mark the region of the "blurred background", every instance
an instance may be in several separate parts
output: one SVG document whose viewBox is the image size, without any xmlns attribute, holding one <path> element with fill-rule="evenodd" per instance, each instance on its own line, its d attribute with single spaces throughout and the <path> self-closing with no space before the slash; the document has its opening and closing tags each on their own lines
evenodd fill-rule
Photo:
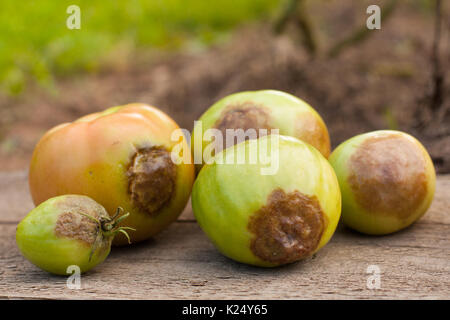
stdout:
<svg viewBox="0 0 450 320">
<path fill-rule="evenodd" d="M 244 90 L 275 89 L 286 91 L 307 101 L 322 115 L 329 129 L 333 146 L 356 134 L 378 129 L 398 129 L 413 134 L 427 147 L 439 172 L 450 172 L 450 1 L 428 0 L 377 0 L 150 0 L 106 1 L 47 0 L 32 1 L 0 0 L 0 171 L 26 169 L 35 145 L 44 132 L 62 122 L 72 121 L 85 114 L 131 102 L 149 103 L 165 111 L 176 120 L 181 127 L 191 130 L 194 122 L 213 102 L 231 93 Z M 382 13 L 381 31 L 366 29 L 367 7 L 372 4 L 380 5 Z M 81 8 L 81 30 L 71 30 L 66 27 L 67 7 L 74 4 Z"/>
</svg>

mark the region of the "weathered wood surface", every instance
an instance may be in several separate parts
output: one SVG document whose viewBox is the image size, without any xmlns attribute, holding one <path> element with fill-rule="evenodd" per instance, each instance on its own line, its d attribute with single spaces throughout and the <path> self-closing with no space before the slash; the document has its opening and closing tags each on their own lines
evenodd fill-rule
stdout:
<svg viewBox="0 0 450 320">
<path fill-rule="evenodd" d="M 302 262 L 275 269 L 262 269 L 236 263 L 220 255 L 204 235 L 193 218 L 189 206 L 178 221 L 153 240 L 126 248 L 115 248 L 105 262 L 81 278 L 81 290 L 71 290 L 66 287 L 66 278 L 49 275 L 35 267 L 22 257 L 15 244 L 15 229 L 18 222 L 33 206 L 29 197 L 25 172 L 0 173 L 0 298 L 91 299 L 99 298 L 116 299 L 120 298 L 131 299 L 306 299 L 360 298 L 364 299 L 385 298 L 403 298 L 450 299 L 450 175 L 439 177 L 435 199 L 431 208 L 425 217 L 408 229 L 393 235 L 381 237 L 365 236 L 340 227 L 329 244 L 314 257 Z M 367 269 L 368 265 L 378 265 L 381 271 L 381 289 L 373 290 L 367 289 Z"/>
</svg>

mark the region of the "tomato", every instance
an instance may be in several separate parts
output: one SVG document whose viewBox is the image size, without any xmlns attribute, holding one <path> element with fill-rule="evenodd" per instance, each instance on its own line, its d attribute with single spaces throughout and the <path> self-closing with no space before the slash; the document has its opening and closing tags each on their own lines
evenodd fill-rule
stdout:
<svg viewBox="0 0 450 320">
<path fill-rule="evenodd" d="M 143 104 L 136 103 L 123 106 L 113 107 L 102 112 L 90 114 L 70 123 L 62 124 L 48 131 L 38 143 L 33 153 L 29 173 L 29 186 L 34 203 L 38 205 L 49 198 L 66 194 L 77 194 L 89 196 L 103 206 L 111 216 L 118 206 L 131 214 L 123 225 L 137 230 L 129 235 L 132 242 L 142 241 L 156 234 L 176 219 L 182 211 L 188 201 L 194 179 L 194 170 L 188 145 L 184 136 L 178 136 L 177 140 L 171 139 L 173 132 L 180 128 L 173 120 L 159 109 Z M 128 243 L 124 235 L 120 235 L 115 238 L 113 243 L 119 245 Z M 171 152 L 174 147 L 179 145 L 183 147 L 180 153 Z"/>
<path fill-rule="evenodd" d="M 226 256 L 239 262 L 262 267 L 273 267 L 298 261 L 314 254 L 330 240 L 337 226 L 341 212 L 341 195 L 337 178 L 331 166 L 318 150 L 306 143 L 293 137 L 270 135 L 243 142 L 223 150 L 215 156 L 214 160 L 223 159 L 205 165 L 201 170 L 194 184 L 192 195 L 192 208 L 199 225 L 219 251 Z M 270 162 L 262 161 L 261 151 L 264 146 L 271 150 Z M 248 161 L 239 164 L 235 159 L 245 159 L 247 154 Z"/>
<path fill-rule="evenodd" d="M 16 235 L 16 242 L 22 254 L 33 264 L 46 271 L 60 275 L 67 275 L 68 266 L 78 266 L 81 272 L 86 272 L 105 260 L 110 252 L 112 240 L 116 234 L 121 233 L 128 234 L 125 228 L 116 228 L 117 223 L 126 218 L 129 214 L 122 214 L 119 207 L 114 218 L 110 218 L 102 206 L 88 197 L 79 195 L 65 195 L 48 199 L 32 210 L 18 225 Z"/>
<path fill-rule="evenodd" d="M 434 196 L 436 175 L 432 160 L 424 146 L 415 138 L 404 132 L 393 130 L 379 130 L 358 135 L 343 142 L 334 150 L 329 160 L 335 171 L 342 191 L 343 209 L 342 215 L 344 224 L 362 233 L 373 235 L 383 235 L 399 231 L 409 226 L 422 217 L 431 205 Z"/>
</svg>

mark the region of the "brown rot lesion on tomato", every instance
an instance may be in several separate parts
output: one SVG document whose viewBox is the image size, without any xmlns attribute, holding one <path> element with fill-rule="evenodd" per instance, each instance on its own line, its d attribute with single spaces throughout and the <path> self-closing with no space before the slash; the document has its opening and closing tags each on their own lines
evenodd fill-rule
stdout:
<svg viewBox="0 0 450 320">
<path fill-rule="evenodd" d="M 124 214 L 124 210 L 121 207 L 117 208 L 115 215 L 110 217 L 104 208 L 93 200 L 87 197 L 74 196 L 68 195 L 65 199 L 57 204 L 57 207 L 62 213 L 58 215 L 55 225 L 54 230 L 56 237 L 61 238 L 67 238 L 80 241 L 90 247 L 91 251 L 89 257 L 89 262 L 96 251 L 101 254 L 108 250 L 114 237 L 119 233 L 123 233 L 131 244 L 130 239 L 126 230 L 130 230 L 135 231 L 135 229 L 128 227 L 122 227 L 118 225 L 129 216 L 129 213 Z"/>
<path fill-rule="evenodd" d="M 123 227 L 119 226 L 121 222 L 129 216 L 129 213 L 124 214 L 124 210 L 120 207 L 118 207 L 114 216 L 111 217 L 107 216 L 103 216 L 96 218 L 88 214 L 81 212 L 76 212 L 89 220 L 94 223 L 96 228 L 95 235 L 95 239 L 91 247 L 91 251 L 89 257 L 89 261 L 91 261 L 93 256 L 98 250 L 100 255 L 107 250 L 111 244 L 112 241 L 117 234 L 122 233 L 127 239 L 129 244 L 131 244 L 131 241 L 127 231 L 125 230 L 137 231 L 133 228 L 129 227 Z"/>
<path fill-rule="evenodd" d="M 151 216 L 156 216 L 162 208 L 168 204 L 175 194 L 177 170 L 176 165 L 171 158 L 171 152 L 162 146 L 154 146 L 152 147 L 146 147 L 138 149 L 132 157 L 127 171 L 128 181 L 128 190 L 134 205 L 147 213 Z"/>
<path fill-rule="evenodd" d="M 401 219 L 406 219 L 420 207 L 427 195 L 426 160 L 422 151 L 410 140 L 395 134 L 390 135 L 370 137 L 361 144 L 350 158 L 348 182 L 353 192 L 356 202 L 369 213 L 380 215 L 396 216 Z"/>
<path fill-rule="evenodd" d="M 64 237 L 79 240 L 89 246 L 93 245 L 96 239 L 98 231 L 98 224 L 93 220 L 88 217 L 91 217 L 97 220 L 103 218 L 107 218 L 109 217 L 104 208 L 90 198 L 71 195 L 67 195 L 63 201 L 58 202 L 56 206 L 62 212 L 57 218 L 55 226 L 55 235 L 58 237 Z"/>
<path fill-rule="evenodd" d="M 294 128 L 296 137 L 314 146 L 321 152 L 324 157 L 328 158 L 330 154 L 331 150 L 330 137 L 329 139 L 328 131 L 324 122 L 320 118 L 309 112 L 303 112 L 298 114 L 295 120 L 295 126 Z"/>
<path fill-rule="evenodd" d="M 315 196 L 309 196 L 297 191 L 286 193 L 283 189 L 277 188 L 271 192 L 268 197 L 267 204 L 261 208 L 251 216 L 248 225 L 248 230 L 254 235 L 251 241 L 250 249 L 259 258 L 270 263 L 281 264 L 291 263 L 302 259 L 314 253 L 318 246 L 325 230 L 327 226 L 327 219 L 320 206 L 319 202 Z"/>
<path fill-rule="evenodd" d="M 84 243 L 89 246 L 93 245 L 96 239 L 97 231 L 97 224 L 93 221 L 86 217 L 70 212 L 63 212 L 58 218 L 55 227 L 55 236 L 62 238 L 64 237 L 82 241 Z"/>
<path fill-rule="evenodd" d="M 223 111 L 220 118 L 215 123 L 214 127 L 220 130 L 225 134 L 225 129 L 241 129 L 245 130 L 250 129 L 268 129 L 272 128 L 269 124 L 270 120 L 270 111 L 262 105 L 257 104 L 250 101 L 228 105 Z"/>
<path fill-rule="evenodd" d="M 270 110 L 262 105 L 249 101 L 246 102 L 231 104 L 226 107 L 222 112 L 220 118 L 215 123 L 213 127 L 221 131 L 225 138 L 227 129 L 235 129 L 233 130 L 241 129 L 245 131 L 249 129 L 254 129 L 256 134 L 255 139 L 266 134 L 261 129 L 266 129 L 268 133 L 271 128 L 270 123 Z M 226 146 L 222 146 L 219 150 L 223 149 Z M 244 139 L 248 140 L 249 136 Z"/>
</svg>

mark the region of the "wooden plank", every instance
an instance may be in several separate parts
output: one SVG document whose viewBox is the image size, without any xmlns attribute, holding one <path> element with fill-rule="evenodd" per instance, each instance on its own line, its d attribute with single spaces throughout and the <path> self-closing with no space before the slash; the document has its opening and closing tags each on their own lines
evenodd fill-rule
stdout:
<svg viewBox="0 0 450 320">
<path fill-rule="evenodd" d="M 189 207 L 185 210 L 182 218 L 154 239 L 128 248 L 115 248 L 105 262 L 81 278 L 82 290 L 73 290 L 66 288 L 66 278 L 51 275 L 36 268 L 21 256 L 16 246 L 14 237 L 16 224 L 32 206 L 27 190 L 26 176 L 24 172 L 0 174 L 0 227 L 0 298 L 94 299 L 99 298 L 115 299 L 119 298 L 134 299 L 289 299 L 357 298 L 362 299 L 385 298 L 425 298 L 450 299 L 450 293 L 450 176 L 439 176 L 435 201 L 426 216 L 411 227 L 396 234 L 382 237 L 369 237 L 349 230 L 341 226 L 329 244 L 314 257 L 288 266 L 274 269 L 255 268 L 234 262 L 220 255 L 193 220 Z M 368 265 L 378 265 L 381 271 L 381 288 L 373 291 L 366 287 Z"/>
<path fill-rule="evenodd" d="M 28 182 L 28 176 L 26 171 L 14 171 L 12 172 L 0 172 L 0 206 L 4 208 L 8 208 L 8 210 L 0 210 L 0 223 L 17 223 L 26 216 L 27 213 L 34 208 L 31 197 L 29 193 Z M 187 220 L 191 221 L 195 219 L 190 209 L 191 205 L 190 200 L 186 207 L 186 209 L 179 218 L 179 220 Z"/>
</svg>

